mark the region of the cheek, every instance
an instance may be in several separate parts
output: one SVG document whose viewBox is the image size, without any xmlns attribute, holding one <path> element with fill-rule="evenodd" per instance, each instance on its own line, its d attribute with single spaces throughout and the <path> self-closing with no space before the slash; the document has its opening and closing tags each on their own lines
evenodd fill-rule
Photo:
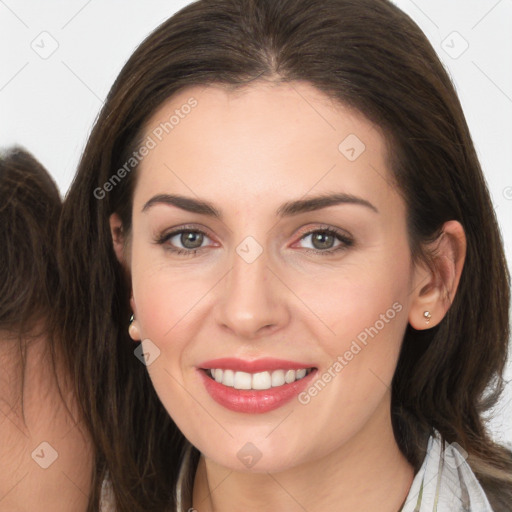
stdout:
<svg viewBox="0 0 512 512">
<path fill-rule="evenodd" d="M 403 330 L 406 307 L 404 303 L 407 295 L 405 289 L 397 282 L 390 282 L 386 279 L 371 278 L 367 276 L 364 280 L 360 280 L 346 284 L 345 288 L 338 294 L 338 301 L 327 301 L 331 303 L 329 314 L 333 321 L 331 325 L 336 337 L 344 341 L 357 339 L 363 344 L 371 339 L 387 339 L 386 344 L 397 344 L 401 337 L 396 335 Z"/>
<path fill-rule="evenodd" d="M 376 262 L 369 265 L 354 265 L 344 268 L 338 272 L 332 271 L 319 274 L 312 279 L 297 280 L 294 290 L 297 294 L 314 314 L 317 320 L 310 324 L 318 334 L 318 339 L 324 341 L 326 350 L 329 354 L 336 355 L 345 348 L 347 342 L 358 337 L 362 341 L 369 336 L 368 331 L 385 334 L 397 339 L 397 333 L 401 332 L 407 322 L 408 286 L 409 275 L 400 270 L 403 265 L 380 265 Z"/>
<path fill-rule="evenodd" d="M 191 406 L 190 397 L 184 390 L 186 384 L 183 379 L 183 363 L 190 347 L 190 341 L 198 337 L 202 322 L 195 321 L 200 310 L 200 299 L 206 295 L 210 287 L 202 280 L 194 277 L 182 269 L 171 268 L 169 264 L 163 265 L 161 259 L 156 265 L 147 254 L 135 255 L 133 263 L 138 265 L 132 267 L 132 283 L 134 300 L 142 340 L 150 339 L 158 349 L 158 357 L 146 367 L 156 392 L 167 411 L 178 422 L 178 426 L 190 431 L 189 419 Z M 133 270 L 134 267 L 139 268 L 139 272 Z M 180 420 L 185 420 L 185 425 L 181 424 Z M 201 414 L 198 409 L 194 414 Z"/>
<path fill-rule="evenodd" d="M 159 249 L 134 248 L 132 255 L 132 287 L 137 319 L 141 328 L 141 336 L 156 340 L 164 340 L 171 338 L 175 329 L 181 327 L 180 323 L 184 320 L 198 302 L 208 292 L 208 285 L 204 279 L 199 279 L 183 265 L 172 264 L 166 261 Z"/>
<path fill-rule="evenodd" d="M 347 277 L 327 289 L 331 300 L 319 296 L 317 304 L 319 315 L 329 327 L 330 331 L 318 321 L 315 325 L 316 340 L 326 356 L 316 378 L 298 398 L 311 435 L 326 439 L 324 449 L 331 448 L 359 432 L 377 410 L 386 411 L 380 407 L 390 399 L 391 382 L 394 374 L 407 321 L 407 304 L 408 296 L 406 283 L 382 274 L 380 280 L 377 272 L 357 276 L 353 273 L 351 278 Z"/>
<path fill-rule="evenodd" d="M 408 322 L 409 292 L 410 274 L 403 269 L 409 269 L 409 253 L 405 245 L 402 251 L 396 251 L 392 259 L 385 251 L 380 250 L 355 264 L 345 267 L 339 272 L 331 272 L 316 276 L 314 288 L 305 282 L 297 292 L 316 316 L 309 324 L 316 340 L 325 355 L 323 371 L 319 372 L 319 379 L 325 374 L 324 382 L 329 391 L 322 391 L 322 397 L 317 404 L 330 402 L 334 410 L 341 402 L 354 418 L 363 415 L 372 408 L 390 385 L 394 374 L 404 333 Z M 311 396 L 304 396 L 304 403 L 315 399 L 317 391 L 313 389 Z M 323 411 L 314 411 L 322 416 Z M 320 383 L 317 389 L 324 389 Z"/>
</svg>

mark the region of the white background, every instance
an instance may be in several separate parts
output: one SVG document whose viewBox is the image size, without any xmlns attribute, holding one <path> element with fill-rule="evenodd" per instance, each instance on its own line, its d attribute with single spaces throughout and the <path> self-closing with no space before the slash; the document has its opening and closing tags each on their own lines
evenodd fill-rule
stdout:
<svg viewBox="0 0 512 512">
<path fill-rule="evenodd" d="M 159 24 L 189 2 L 184 0 L 153 0 L 147 1 L 119 0 L 0 0 L 0 148 L 19 143 L 34 154 L 54 176 L 63 195 L 67 191 L 94 120 L 111 85 L 127 59 L 142 40 Z M 458 91 L 489 186 L 504 238 L 509 266 L 512 261 L 512 98 L 512 0 L 395 0 L 396 4 L 410 15 L 426 33 L 449 72 Z M 496 438 L 512 445 L 512 382 L 510 383 L 490 425 Z M 512 364 L 509 360 L 507 379 L 512 381 Z M 57 47 L 49 57 L 43 53 L 53 49 L 52 45 Z"/>
</svg>

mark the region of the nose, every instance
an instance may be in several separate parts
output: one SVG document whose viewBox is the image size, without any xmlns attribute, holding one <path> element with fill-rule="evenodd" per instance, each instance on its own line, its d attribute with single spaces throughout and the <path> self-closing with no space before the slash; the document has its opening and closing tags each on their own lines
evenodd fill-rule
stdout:
<svg viewBox="0 0 512 512">
<path fill-rule="evenodd" d="M 231 271 L 226 275 L 219 290 L 220 296 L 216 308 L 216 321 L 224 330 L 228 330 L 239 339 L 256 339 L 261 336 L 267 336 L 284 327 L 289 321 L 290 317 L 285 298 L 287 288 L 269 267 L 265 251 L 257 259 L 249 263 L 235 252 L 231 261 L 232 265 Z"/>
</svg>

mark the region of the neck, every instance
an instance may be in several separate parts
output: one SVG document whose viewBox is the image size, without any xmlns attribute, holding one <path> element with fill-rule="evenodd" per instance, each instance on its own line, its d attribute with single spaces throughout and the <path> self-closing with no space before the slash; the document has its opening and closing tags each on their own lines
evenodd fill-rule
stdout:
<svg viewBox="0 0 512 512">
<path fill-rule="evenodd" d="M 221 512 L 226 510 L 251 512 L 272 511 L 280 509 L 292 512 L 318 512 L 328 510 L 336 510 L 342 512 L 395 512 L 399 511 L 409 492 L 414 476 L 414 470 L 400 451 L 394 437 L 390 417 L 388 400 L 360 432 L 326 456 L 279 473 L 260 473 L 238 472 L 222 467 L 202 455 L 196 472 L 193 493 L 193 507 L 202 512 Z"/>
<path fill-rule="evenodd" d="M 50 356 L 48 338 L 43 334 L 20 339 L 4 333 L 0 338 L 0 364 L 2 368 L 0 379 L 0 435 L 4 441 L 0 445 L 0 509 L 5 510 L 31 509 L 35 512 L 50 510 L 62 512 L 72 509 L 77 511 L 86 509 L 92 460 L 87 435 L 77 421 L 77 407 L 70 390 L 69 379 L 61 364 L 54 365 Z"/>
</svg>

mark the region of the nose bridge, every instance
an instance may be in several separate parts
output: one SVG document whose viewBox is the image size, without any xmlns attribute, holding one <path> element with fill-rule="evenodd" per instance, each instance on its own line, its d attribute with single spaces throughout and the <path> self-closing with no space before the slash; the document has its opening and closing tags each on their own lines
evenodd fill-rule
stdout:
<svg viewBox="0 0 512 512">
<path fill-rule="evenodd" d="M 247 237 L 235 248 L 231 260 L 231 270 L 226 277 L 222 292 L 217 318 L 218 322 L 232 331 L 236 336 L 251 338 L 259 334 L 264 330 L 275 329 L 286 320 L 286 309 L 282 301 L 282 294 L 278 291 L 279 283 L 268 267 L 269 263 L 268 252 L 252 237 Z"/>
</svg>

